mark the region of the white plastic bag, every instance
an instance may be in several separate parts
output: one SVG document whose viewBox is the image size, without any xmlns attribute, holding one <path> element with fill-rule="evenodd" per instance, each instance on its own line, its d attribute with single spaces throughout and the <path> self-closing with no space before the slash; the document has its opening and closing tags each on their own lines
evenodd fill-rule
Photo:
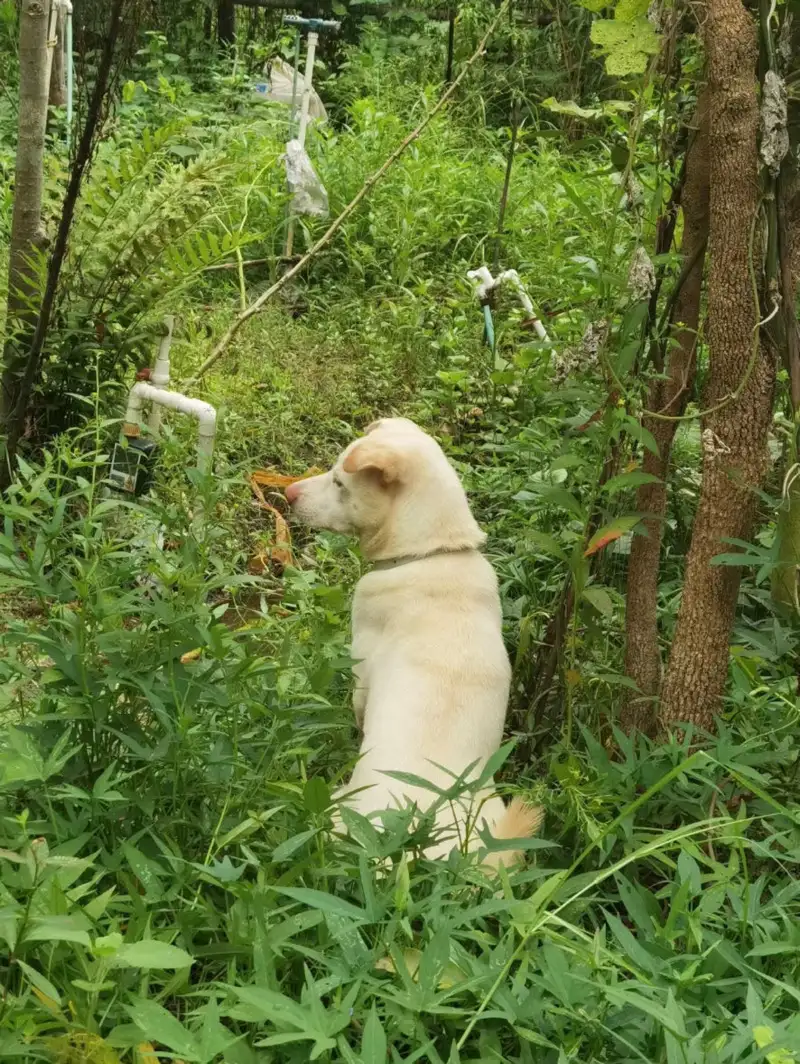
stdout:
<svg viewBox="0 0 800 1064">
<path fill-rule="evenodd" d="M 274 58 L 264 72 L 265 80 L 253 83 L 253 90 L 260 98 L 266 101 L 291 106 L 295 72 L 294 67 L 279 58 Z M 327 120 L 326 110 L 317 92 L 312 87 L 309 99 L 309 120 L 323 122 Z M 297 115 L 299 117 L 302 99 L 304 78 L 302 72 L 297 72 L 295 106 Z"/>
<path fill-rule="evenodd" d="M 328 216 L 328 194 L 316 173 L 306 152 L 297 139 L 293 139 L 286 144 L 285 161 L 288 187 L 292 195 L 292 209 L 294 213 L 322 217 Z"/>
</svg>

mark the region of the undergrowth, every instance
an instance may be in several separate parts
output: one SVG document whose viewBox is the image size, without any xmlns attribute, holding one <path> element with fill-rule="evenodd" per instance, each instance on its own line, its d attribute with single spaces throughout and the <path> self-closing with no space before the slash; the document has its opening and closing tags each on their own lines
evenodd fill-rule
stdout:
<svg viewBox="0 0 800 1064">
<path fill-rule="evenodd" d="M 587 528 L 628 518 L 644 439 L 625 402 L 604 410 L 607 366 L 588 359 L 557 386 L 557 363 L 602 315 L 613 319 L 610 367 L 627 386 L 644 309 L 625 289 L 632 249 L 653 235 L 650 213 L 622 210 L 609 137 L 563 152 L 533 129 L 520 132 L 500 264 L 519 270 L 552 340 L 536 342 L 511 299 L 499 301 L 497 351 L 488 351 L 466 271 L 492 259 L 509 133 L 477 124 L 470 108 L 454 109 L 418 142 L 302 281 L 243 330 L 226 359 L 196 390 L 221 411 L 214 480 L 191 473 L 192 433 L 176 420 L 166 426 L 154 492 L 139 502 L 108 494 L 104 482 L 129 370 L 149 360 L 162 313 L 180 316 L 173 352 L 176 379 L 189 377 L 240 306 L 275 278 L 287 214 L 279 156 L 285 119 L 251 102 L 243 79 L 227 76 L 205 95 L 165 71 L 162 43 L 154 39 L 94 167 L 79 215 L 47 369 L 51 424 L 73 425 L 46 449 L 31 447 L 1 511 L 0 588 L 3 598 L 0 667 L 0 1059 L 64 1064 L 177 1061 L 211 1064 L 381 1064 L 385 1061 L 652 1064 L 789 1064 L 799 1058 L 800 797 L 795 680 L 787 661 L 793 631 L 765 605 L 763 573 L 747 580 L 720 735 L 627 739 L 614 725 L 624 679 L 621 661 L 627 526 L 593 568 L 582 555 Z M 330 833 L 331 792 L 353 767 L 358 744 L 351 712 L 348 603 L 363 562 L 353 544 L 336 535 L 294 533 L 295 564 L 282 572 L 252 563 L 273 545 L 273 526 L 253 504 L 246 476 L 258 466 L 294 473 L 326 463 L 377 414 L 412 415 L 441 440 L 467 486 L 501 581 L 508 646 L 516 667 L 507 745 L 493 765 L 502 784 L 545 804 L 548 819 L 524 869 L 491 881 L 461 853 L 435 865 L 420 858 L 431 825 L 411 828 L 402 813 L 384 834 L 350 812 L 347 839 Z M 423 84 L 398 92 L 441 48 L 398 62 L 388 89 L 374 41 L 342 71 L 336 102 L 347 118 L 313 138 L 312 152 L 336 213 L 431 102 Z M 698 430 L 689 424 L 677 442 L 660 620 L 669 641 L 697 491 Z M 561 694 L 531 706 L 533 660 L 566 580 L 576 589 Z M 608 448 L 619 451 L 618 476 L 597 488 Z M 216 271 L 239 254 L 265 263 Z"/>
</svg>

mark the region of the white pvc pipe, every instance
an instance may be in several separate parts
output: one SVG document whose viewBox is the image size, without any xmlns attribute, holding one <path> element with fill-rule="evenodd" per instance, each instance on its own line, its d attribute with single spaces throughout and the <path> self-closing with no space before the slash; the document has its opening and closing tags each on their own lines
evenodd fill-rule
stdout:
<svg viewBox="0 0 800 1064">
<path fill-rule="evenodd" d="M 197 418 L 198 424 L 197 465 L 200 472 L 205 474 L 210 471 L 215 439 L 217 413 L 215 408 L 207 402 L 156 387 L 145 381 L 135 383 L 129 393 L 123 429 L 123 435 L 139 436 L 143 406 L 148 402 Z"/>
<path fill-rule="evenodd" d="M 164 317 L 164 323 L 167 331 L 161 340 L 155 364 L 150 374 L 149 383 L 160 389 L 168 389 L 170 382 L 170 351 L 175 321 L 175 317 L 171 314 Z M 153 435 L 157 434 L 160 427 L 162 409 L 159 404 L 153 403 L 148 420 L 148 427 Z"/>
<path fill-rule="evenodd" d="M 309 32 L 307 38 L 307 50 L 300 118 L 297 138 L 302 150 L 304 148 L 309 119 L 310 100 L 312 91 L 313 71 L 318 34 L 314 32 Z M 287 259 L 291 257 L 293 249 L 294 227 L 294 216 L 290 208 L 290 213 L 284 255 Z"/>
<path fill-rule="evenodd" d="M 540 340 L 549 341 L 548 335 L 536 313 L 531 300 L 516 270 L 503 271 L 494 281 L 499 286 L 506 282 L 510 283 L 516 290 L 520 301 Z"/>
<path fill-rule="evenodd" d="M 475 283 L 475 294 L 479 301 L 483 302 L 489 295 L 495 284 L 494 278 L 486 266 L 482 266 L 475 270 L 468 271 L 467 278 Z"/>
<path fill-rule="evenodd" d="M 516 270 L 510 269 L 499 273 L 495 280 L 496 285 L 500 286 L 508 281 L 516 290 L 521 303 L 530 316 L 536 317 L 532 303 Z"/>
<path fill-rule="evenodd" d="M 468 272 L 467 276 L 475 285 L 475 294 L 480 302 L 484 302 L 492 292 L 506 283 L 510 284 L 516 290 L 518 298 L 530 321 L 540 341 L 549 341 L 549 337 L 536 312 L 529 296 L 516 270 L 506 270 L 494 277 L 485 265 L 475 270 Z"/>
<path fill-rule="evenodd" d="M 301 147 L 304 147 L 309 118 L 309 114 L 316 46 L 318 41 L 318 34 L 314 32 L 309 32 L 307 38 L 307 48 L 302 101 L 298 137 Z"/>
</svg>

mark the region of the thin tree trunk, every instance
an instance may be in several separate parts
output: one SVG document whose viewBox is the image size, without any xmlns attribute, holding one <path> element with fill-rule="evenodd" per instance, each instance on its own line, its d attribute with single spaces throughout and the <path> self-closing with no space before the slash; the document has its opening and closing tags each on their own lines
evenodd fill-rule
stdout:
<svg viewBox="0 0 800 1064">
<path fill-rule="evenodd" d="M 800 285 L 800 202 L 797 202 L 794 207 L 793 235 L 792 244 L 791 270 L 795 285 Z M 796 198 L 800 201 L 800 195 Z"/>
<path fill-rule="evenodd" d="M 783 336 L 785 340 L 785 363 L 789 380 L 789 391 L 794 428 L 791 444 L 787 451 L 788 467 L 784 481 L 784 495 L 777 520 L 778 556 L 779 565 L 772 575 L 772 595 L 777 604 L 798 613 L 800 609 L 800 443 L 798 438 L 800 417 L 800 326 L 796 311 L 796 292 L 800 279 L 799 230 L 793 228 L 788 214 L 785 191 L 782 186 L 785 182 L 781 180 L 778 191 L 780 246 L 780 271 L 783 323 Z M 781 179 L 787 176 L 786 167 Z"/>
<path fill-rule="evenodd" d="M 511 134 L 509 142 L 505 173 L 498 212 L 497 234 L 495 239 L 492 266 L 493 272 L 497 273 L 499 269 L 502 247 L 503 234 L 517 141 L 520 121 L 520 112 L 519 101 L 515 98 L 513 102 L 510 118 L 510 130 Z"/>
<path fill-rule="evenodd" d="M 771 347 L 758 336 L 759 307 L 753 280 L 758 247 L 755 230 L 759 199 L 757 60 L 756 26 L 740 0 L 707 0 L 705 34 L 709 66 L 710 145 L 710 207 L 708 325 L 710 348 L 709 383 L 703 406 L 714 409 L 703 420 L 703 480 L 686 570 L 684 590 L 662 696 L 661 717 L 667 727 L 686 721 L 710 730 L 720 706 L 728 673 L 729 641 L 735 614 L 741 569 L 710 564 L 715 556 L 733 550 L 726 538 L 749 539 L 755 511 L 755 490 L 761 483 L 767 467 L 767 435 L 771 417 L 776 364 Z"/>
<path fill-rule="evenodd" d="M 65 52 L 66 14 L 64 7 L 59 4 L 56 27 L 56 38 L 52 60 L 49 90 L 49 106 L 60 107 L 66 106 L 66 75 Z"/>
<path fill-rule="evenodd" d="M 0 465 L 0 491 L 6 489 L 12 478 L 16 452 L 28 411 L 33 390 L 40 376 L 43 349 L 46 340 L 71 227 L 85 172 L 89 164 L 107 90 L 123 13 L 128 0 L 113 0 L 109 26 L 104 38 L 94 86 L 88 105 L 85 123 L 68 182 L 52 252 L 48 264 L 46 281 L 40 307 L 36 316 L 34 332 L 24 357 L 20 359 L 21 377 L 15 379 L 15 402 L 8 412 L 2 412 L 0 419 L 0 432 L 5 434 L 5 454 Z"/>
<path fill-rule="evenodd" d="M 767 202 L 768 234 L 765 270 L 765 288 L 769 291 L 776 287 L 781 297 L 780 312 L 772 318 L 768 326 L 774 343 L 781 356 L 788 376 L 793 432 L 787 451 L 783 482 L 783 498 L 778 512 L 776 534 L 779 564 L 772 574 L 772 593 L 775 604 L 796 616 L 800 610 L 798 576 L 800 569 L 800 452 L 798 445 L 798 420 L 800 416 L 800 336 L 796 300 L 796 279 L 793 272 L 798 234 L 791 215 L 791 195 L 797 188 L 796 167 L 790 149 L 780 161 L 777 174 L 773 169 L 768 176 L 767 192 L 772 194 Z M 769 4 L 761 1 L 763 67 L 780 77 L 781 71 L 772 33 Z M 788 29 L 785 21 L 782 32 Z"/>
<path fill-rule="evenodd" d="M 217 17 L 217 36 L 219 44 L 226 46 L 233 44 L 235 37 L 235 11 L 234 0 L 218 0 Z"/>
<path fill-rule="evenodd" d="M 8 303 L 4 365 L 0 387 L 0 424 L 14 406 L 19 368 L 13 357 L 20 340 L 30 336 L 36 323 L 37 310 L 34 304 L 39 287 L 37 257 L 46 245 L 46 235 L 42 227 L 43 171 L 48 100 L 48 69 L 47 42 L 50 0 L 23 0 L 20 15 L 19 57 L 20 67 L 18 136 L 15 173 L 15 189 L 9 262 Z"/>
<path fill-rule="evenodd" d="M 666 483 L 669 470 L 671 449 L 678 423 L 644 415 L 643 424 L 655 438 L 659 453 L 644 452 L 643 471 L 658 477 L 658 481 L 640 486 L 637 493 L 636 511 L 650 515 L 644 523 L 648 534 L 633 537 L 628 569 L 626 619 L 626 674 L 636 682 L 639 691 L 630 693 L 623 707 L 621 723 L 625 731 L 638 730 L 653 733 L 657 723 L 657 698 L 660 690 L 662 669 L 657 620 L 659 570 L 664 521 L 666 514 Z M 670 346 L 667 358 L 666 379 L 658 377 L 650 384 L 648 410 L 674 417 L 682 414 L 693 389 L 703 272 L 709 221 L 709 116 L 706 96 L 700 96 L 695 117 L 696 130 L 687 150 L 686 175 L 681 200 L 684 220 L 682 250 L 685 274 L 674 302 Z"/>
<path fill-rule="evenodd" d="M 452 82 L 453 69 L 454 49 L 455 22 L 456 16 L 455 10 L 451 10 L 448 19 L 448 31 L 447 54 L 445 78 L 445 84 L 448 85 Z"/>
<path fill-rule="evenodd" d="M 535 658 L 525 719 L 520 722 L 521 729 L 530 733 L 545 713 L 548 703 L 556 690 L 555 679 L 562 662 L 565 645 L 575 605 L 575 580 L 571 573 L 565 581 Z M 602 488 L 618 472 L 621 449 L 620 442 L 617 438 L 609 448 L 598 481 L 598 488 Z M 585 546 L 600 526 L 602 510 L 596 509 L 590 516 L 584 531 Z M 592 572 L 600 556 L 594 553 L 588 560 L 587 578 Z M 532 751 L 522 751 L 522 761 L 528 761 Z M 616 404 L 613 396 L 609 396 L 608 406 L 612 408 Z"/>
</svg>

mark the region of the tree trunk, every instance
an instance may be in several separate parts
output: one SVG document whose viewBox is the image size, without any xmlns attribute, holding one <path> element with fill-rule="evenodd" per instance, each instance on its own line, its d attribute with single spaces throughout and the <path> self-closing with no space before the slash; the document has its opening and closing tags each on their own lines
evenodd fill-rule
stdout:
<svg viewBox="0 0 800 1064">
<path fill-rule="evenodd" d="M 666 726 L 688 721 L 710 730 L 720 705 L 728 673 L 729 643 L 740 583 L 740 568 L 710 564 L 715 556 L 735 549 L 724 541 L 728 538 L 747 540 L 751 534 L 757 489 L 767 469 L 767 435 L 771 417 L 776 364 L 770 345 L 761 342 L 756 329 L 760 310 L 753 283 L 759 246 L 754 234 L 759 197 L 757 62 L 756 26 L 740 0 L 707 0 L 705 36 L 709 67 L 710 146 L 710 207 L 708 321 L 710 352 L 709 380 L 704 406 L 712 409 L 703 421 L 703 480 L 686 570 L 684 590 L 662 696 L 661 719 Z"/>
<path fill-rule="evenodd" d="M 56 26 L 56 36 L 52 60 L 49 90 L 49 105 L 55 107 L 62 107 L 66 105 L 66 74 L 65 51 L 66 13 L 64 7 L 59 4 Z"/>
<path fill-rule="evenodd" d="M 796 294 L 800 269 L 800 211 L 800 195 L 796 162 L 791 149 L 781 162 L 779 174 L 771 174 L 774 199 L 767 203 L 767 213 L 771 223 L 772 248 L 768 242 L 766 261 L 767 284 L 777 285 L 781 300 L 780 313 L 773 318 L 768 327 L 773 332 L 774 342 L 782 356 L 788 379 L 793 431 L 786 455 L 783 483 L 783 496 L 776 520 L 776 537 L 778 549 L 778 565 L 772 574 L 772 596 L 777 606 L 796 617 L 800 611 L 800 453 L 798 434 L 800 419 L 800 324 L 798 320 Z M 766 64 L 778 74 L 779 68 L 770 34 L 764 36 Z M 796 35 L 795 45 L 800 44 L 800 35 Z"/>
<path fill-rule="evenodd" d="M 796 175 L 787 196 L 787 223 L 791 236 L 791 244 L 790 260 L 793 282 L 795 287 L 800 289 L 800 180 Z"/>
<path fill-rule="evenodd" d="M 90 162 L 108 90 L 110 76 L 124 11 L 129 0 L 113 0 L 109 26 L 103 38 L 103 46 L 80 140 L 78 144 L 62 206 L 52 252 L 49 259 L 41 301 L 36 314 L 33 334 L 23 356 L 18 357 L 19 374 L 14 377 L 15 400 L 13 406 L 1 416 L 0 429 L 4 433 L 5 455 L 0 467 L 0 493 L 7 488 L 12 479 L 17 448 L 27 416 L 34 388 L 40 381 L 42 358 L 69 236 L 85 172 Z M 48 83 L 44 78 L 45 114 Z M 29 0 L 29 7 L 37 1 Z"/>
<path fill-rule="evenodd" d="M 657 725 L 657 698 L 660 690 L 662 665 L 659 643 L 657 615 L 659 570 L 664 520 L 666 515 L 666 483 L 669 470 L 671 449 L 678 423 L 644 415 L 643 424 L 658 444 L 658 456 L 646 450 L 642 470 L 657 477 L 659 481 L 640 486 L 637 493 L 636 511 L 650 515 L 644 523 L 648 534 L 633 537 L 629 561 L 626 603 L 626 674 L 636 682 L 639 692 L 629 692 L 622 710 L 621 724 L 628 733 L 635 729 L 652 733 Z M 648 410 L 674 417 L 682 414 L 693 389 L 703 272 L 709 221 L 709 129 L 708 102 L 705 95 L 699 98 L 695 119 L 695 131 L 687 151 L 685 181 L 681 197 L 684 224 L 682 246 L 684 270 L 673 308 L 671 338 L 667 359 L 666 377 L 652 380 L 648 398 Z"/>
<path fill-rule="evenodd" d="M 235 9 L 234 0 L 218 0 L 217 15 L 217 35 L 219 44 L 225 46 L 233 44 L 235 37 Z"/>
<path fill-rule="evenodd" d="M 3 372 L 0 387 L 0 429 L 15 404 L 18 369 L 14 355 L 35 325 L 38 310 L 32 304 L 39 289 L 37 255 L 46 245 L 46 237 L 42 227 L 43 169 L 48 101 L 48 81 L 47 42 L 50 0 L 23 0 L 20 15 L 19 59 L 20 67 L 18 136 L 15 171 L 15 188 L 9 261 L 8 308 Z"/>
</svg>

